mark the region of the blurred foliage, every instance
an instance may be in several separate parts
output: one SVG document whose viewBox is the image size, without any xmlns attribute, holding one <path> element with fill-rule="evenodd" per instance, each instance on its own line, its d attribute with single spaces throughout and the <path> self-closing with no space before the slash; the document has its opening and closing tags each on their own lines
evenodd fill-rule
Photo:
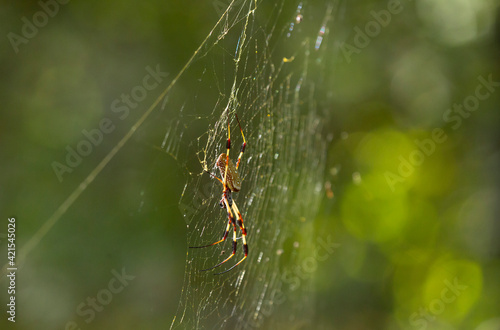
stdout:
<svg viewBox="0 0 500 330">
<path fill-rule="evenodd" d="M 498 5 L 491 1 L 436 1 L 403 2 L 403 9 L 390 17 L 390 24 L 379 23 L 380 33 L 368 38 L 368 45 L 344 58 L 334 72 L 333 103 L 344 110 L 332 114 L 339 138 L 330 147 L 330 170 L 328 175 L 334 198 L 324 202 L 324 210 L 319 222 L 323 229 L 332 233 L 341 246 L 319 271 L 321 324 L 331 324 L 340 329 L 500 329 L 499 306 L 499 231 L 498 216 L 499 120 L 497 87 L 487 90 L 484 80 L 500 81 L 498 62 Z M 365 2 L 347 5 L 341 33 L 346 32 L 344 42 L 354 46 L 364 40 L 360 36 L 381 11 L 388 10 L 389 2 Z M 486 94 L 482 100 L 476 95 L 479 87 Z"/>
<path fill-rule="evenodd" d="M 499 215 L 500 121 L 498 86 L 481 88 L 485 99 L 477 99 L 477 89 L 487 79 L 500 83 L 499 56 L 500 31 L 498 2 L 491 0 L 428 0 L 402 1 L 398 13 L 380 16 L 394 1 L 342 1 L 330 38 L 332 62 L 322 89 L 326 96 L 318 100 L 325 117 L 326 135 L 333 134 L 325 177 L 325 196 L 315 225 L 318 237 L 331 237 L 339 246 L 329 258 L 318 263 L 313 293 L 317 314 L 307 328 L 330 329 L 463 329 L 492 330 L 500 328 L 500 234 Z M 180 1 L 140 1 L 69 2 L 16 52 L 8 38 L 2 39 L 0 149 L 2 160 L 0 199 L 2 214 L 0 233 L 5 232 L 7 216 L 17 217 L 17 246 L 22 246 L 128 130 L 161 91 L 153 90 L 125 119 L 115 121 L 117 127 L 60 183 L 50 164 L 66 159 L 68 145 L 74 148 L 83 137 L 82 130 L 96 128 L 102 118 L 117 118 L 110 105 L 144 78 L 148 66 L 176 75 L 219 18 L 212 1 L 196 1 L 192 6 Z M 161 141 L 165 131 L 144 129 L 129 142 L 31 254 L 17 276 L 18 329 L 60 329 L 73 320 L 83 328 L 159 329 L 169 326 L 175 314 L 182 287 L 186 247 L 186 227 L 177 206 L 185 182 L 174 159 L 163 154 L 150 141 Z M 135 278 L 88 326 L 75 311 L 79 304 L 106 287 L 114 269 L 119 272 L 124 268 Z M 30 17 L 41 8 L 37 1 L 1 3 L 3 36 L 21 31 L 24 17 Z M 2 314 L 0 328 L 12 326 Z M 0 295 L 4 303 L 7 298 L 4 280 Z M 192 93 L 191 86 L 181 86 L 186 94 Z M 304 6 L 325 6 L 304 1 Z M 299 2 L 288 5 L 293 13 Z M 2 251 L 7 244 L 0 235 Z"/>
</svg>

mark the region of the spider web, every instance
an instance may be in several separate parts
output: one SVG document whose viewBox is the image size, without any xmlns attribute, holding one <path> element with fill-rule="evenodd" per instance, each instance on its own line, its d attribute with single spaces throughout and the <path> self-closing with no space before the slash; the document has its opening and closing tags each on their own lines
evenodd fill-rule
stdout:
<svg viewBox="0 0 500 330">
<path fill-rule="evenodd" d="M 307 327 L 313 314 L 311 274 L 297 276 L 297 267 L 314 252 L 316 227 L 314 221 L 323 195 L 326 149 L 332 135 L 323 130 L 322 123 L 331 111 L 323 104 L 330 104 L 326 91 L 331 77 L 325 75 L 334 60 L 329 39 L 340 8 L 340 0 L 331 0 L 322 2 L 234 0 L 220 17 L 215 27 L 179 73 L 119 141 L 19 250 L 18 264 L 22 266 L 26 258 L 51 231 L 61 218 L 131 138 L 160 147 L 163 153 L 154 150 L 156 159 L 170 154 L 185 175 L 185 184 L 177 205 L 187 224 L 187 246 L 202 246 L 219 240 L 227 223 L 227 212 L 218 206 L 223 187 L 205 171 L 218 175 L 214 168 L 215 161 L 225 149 L 228 120 L 231 126 L 233 145 L 230 156 L 233 161 L 237 158 L 242 138 L 234 117 L 238 115 L 248 143 L 239 170 L 243 188 L 232 196 L 241 212 L 248 232 L 249 255 L 245 261 L 233 270 L 220 276 L 214 276 L 215 271 L 199 272 L 224 260 L 231 252 L 231 240 L 205 249 L 186 250 L 184 280 L 177 312 L 171 324 L 171 328 L 294 328 Z M 243 258 L 241 239 L 236 256 L 215 272 L 227 269 Z M 149 172 L 152 181 L 157 170 L 168 177 L 173 175 L 153 165 Z M 148 206 L 142 200 L 137 211 L 138 215 L 146 212 Z"/>
<path fill-rule="evenodd" d="M 242 185 L 241 191 L 232 195 L 246 223 L 249 257 L 232 271 L 218 276 L 213 274 L 229 268 L 243 257 L 242 240 L 238 238 L 238 250 L 236 256 L 215 271 L 199 272 L 227 258 L 232 250 L 232 232 L 224 242 L 215 246 L 187 251 L 184 282 L 177 314 L 172 323 L 172 328 L 211 328 L 298 327 L 307 325 L 314 305 L 308 293 L 311 288 L 310 276 L 297 283 L 286 277 L 314 250 L 314 221 L 323 193 L 323 179 L 329 135 L 322 131 L 322 110 L 320 102 L 326 99 L 322 88 L 325 78 L 323 72 L 330 59 L 325 58 L 331 27 L 338 9 L 338 2 L 280 2 L 247 0 L 232 2 L 221 18 L 216 28 L 196 54 L 189 74 L 182 77 L 164 100 L 161 110 L 178 109 L 178 117 L 168 122 L 161 148 L 175 158 L 186 174 L 186 182 L 178 205 L 188 227 L 188 246 L 207 245 L 220 239 L 227 224 L 227 212 L 219 206 L 223 186 L 203 171 L 219 176 L 214 167 L 216 159 L 225 151 L 228 119 L 231 126 L 232 147 L 229 158 L 237 160 L 242 139 L 235 117 L 239 117 L 247 142 L 247 147 L 239 169 Z M 174 88 L 192 89 L 194 97 L 186 97 Z"/>
</svg>

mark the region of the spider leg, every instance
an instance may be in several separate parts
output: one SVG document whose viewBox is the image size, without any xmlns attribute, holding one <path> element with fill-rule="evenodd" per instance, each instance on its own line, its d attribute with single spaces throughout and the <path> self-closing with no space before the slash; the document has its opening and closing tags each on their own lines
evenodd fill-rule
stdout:
<svg viewBox="0 0 500 330">
<path fill-rule="evenodd" d="M 232 215 L 231 211 L 228 211 L 228 223 L 222 239 L 218 241 L 211 244 L 206 245 L 202 246 L 198 246 L 188 247 L 191 248 L 203 248 L 212 246 L 220 243 L 226 240 L 228 235 L 231 224 L 235 225 L 234 219 Z M 223 206 L 224 205 L 225 207 L 226 204 L 230 206 L 231 204 L 227 202 L 227 198 L 225 193 L 222 198 L 221 203 L 224 202 Z"/>
<path fill-rule="evenodd" d="M 239 120 L 237 114 L 235 114 L 240 130 L 241 133 L 243 138 L 243 142 L 241 146 L 240 153 L 237 161 L 236 168 L 237 169 L 239 168 L 240 162 L 243 154 L 245 150 L 246 144 L 246 142 L 241 125 Z M 227 172 L 227 169 L 226 170 Z"/>
<path fill-rule="evenodd" d="M 245 247 L 246 245 L 246 238 L 247 234 L 246 229 L 243 222 L 243 217 L 242 219 L 241 213 L 238 208 L 235 201 L 233 201 L 233 205 L 232 206 L 235 213 L 236 215 L 237 213 L 237 223 L 240 228 L 240 229 L 242 232 L 243 236 L 242 236 Z M 247 253 L 244 254 L 247 255 Z M 244 249 L 247 250 L 249 249 Z"/>
<path fill-rule="evenodd" d="M 217 179 L 224 187 L 224 183 L 223 180 L 222 180 L 210 172 L 206 170 L 204 172 L 208 173 L 212 178 Z M 223 199 L 221 199 L 220 204 L 221 208 L 225 208 L 225 205 L 223 203 Z"/>
<path fill-rule="evenodd" d="M 220 243 L 226 240 L 229 232 L 230 227 L 232 222 L 231 219 L 229 221 L 222 239 L 218 241 L 211 244 L 206 245 L 202 246 L 193 246 L 188 248 L 203 248 L 212 246 Z"/>
<path fill-rule="evenodd" d="M 219 275 L 227 272 L 231 270 L 237 266 L 241 263 L 247 258 L 248 252 L 248 248 L 246 240 L 246 237 L 247 233 L 243 223 L 243 220 L 240 212 L 236 205 L 236 204 L 233 200 L 233 207 L 232 205 L 235 214 L 237 214 L 237 223 L 242 233 L 243 244 L 244 252 L 244 257 L 238 262 L 234 265 L 228 269 L 222 272 L 214 274 L 215 275 Z"/>
<path fill-rule="evenodd" d="M 212 178 L 217 179 L 220 183 L 224 185 L 224 182 L 219 178 L 207 170 L 204 171 L 209 174 Z"/>
<path fill-rule="evenodd" d="M 234 220 L 234 218 L 231 213 L 231 211 L 227 202 L 227 200 L 224 200 L 226 204 L 227 210 L 228 208 L 228 213 L 230 217 L 233 227 L 233 247 L 232 254 L 227 258 L 218 264 L 212 267 L 205 269 L 204 269 L 200 271 L 205 271 L 213 269 L 220 266 L 226 262 L 233 257 L 236 253 L 237 247 L 236 228 L 236 224 Z"/>
</svg>

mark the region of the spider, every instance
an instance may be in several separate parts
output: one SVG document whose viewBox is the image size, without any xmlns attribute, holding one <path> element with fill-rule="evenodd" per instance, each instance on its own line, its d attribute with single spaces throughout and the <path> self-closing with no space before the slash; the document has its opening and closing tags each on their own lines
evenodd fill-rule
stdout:
<svg viewBox="0 0 500 330">
<path fill-rule="evenodd" d="M 240 122 L 237 115 L 235 115 L 238 123 L 243 140 L 236 166 L 229 157 L 229 153 L 231 146 L 229 118 L 227 131 L 228 135 L 226 146 L 227 151 L 218 157 L 216 164 L 220 171 L 222 179 L 219 178 L 207 171 L 211 176 L 219 181 L 223 186 L 222 198 L 219 203 L 220 207 L 227 210 L 228 218 L 228 223 L 222 239 L 209 245 L 192 247 L 189 248 L 203 248 L 215 245 L 225 241 L 232 224 L 233 230 L 233 243 L 232 254 L 220 263 L 212 267 L 201 270 L 207 271 L 220 266 L 232 258 L 236 254 L 237 246 L 237 225 L 242 233 L 244 256 L 240 261 L 228 269 L 222 272 L 213 275 L 219 275 L 228 272 L 237 266 L 247 258 L 248 250 L 246 239 L 247 232 L 243 223 L 243 219 L 239 210 L 232 198 L 232 192 L 236 192 L 240 191 L 242 182 L 237 171 L 239 167 L 246 146 L 246 142 Z"/>
</svg>

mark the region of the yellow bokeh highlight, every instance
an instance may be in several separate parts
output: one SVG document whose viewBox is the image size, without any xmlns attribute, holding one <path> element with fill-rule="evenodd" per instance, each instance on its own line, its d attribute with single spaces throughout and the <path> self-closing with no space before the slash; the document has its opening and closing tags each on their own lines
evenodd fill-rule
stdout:
<svg viewBox="0 0 500 330">
<path fill-rule="evenodd" d="M 408 217 L 408 200 L 405 194 L 394 194 L 389 190 L 381 173 L 375 173 L 363 178 L 361 185 L 352 184 L 347 189 L 341 205 L 341 213 L 344 224 L 350 233 L 360 239 L 379 242 L 383 242 L 397 237 L 403 229 Z"/>
<path fill-rule="evenodd" d="M 482 293 L 483 279 L 481 267 L 475 262 L 470 260 L 453 258 L 449 252 L 444 250 L 439 252 L 443 257 L 429 261 L 427 251 L 414 251 L 413 257 L 408 257 L 413 262 L 400 264 L 394 273 L 393 292 L 396 307 L 395 314 L 398 321 L 403 328 L 413 327 L 418 328 L 439 328 L 445 325 L 456 325 L 461 323 L 472 309 L 479 301 Z"/>
<path fill-rule="evenodd" d="M 397 175 L 398 167 L 398 156 L 406 153 L 413 148 L 410 141 L 402 133 L 388 129 L 381 129 L 363 137 L 354 152 L 353 156 L 359 168 L 361 181 L 351 183 L 346 190 L 341 206 L 341 214 L 344 225 L 350 233 L 359 239 L 378 242 L 386 242 L 396 239 L 404 229 L 408 218 L 408 201 L 406 190 L 414 184 L 414 175 L 407 177 L 407 181 L 401 184 L 406 188 L 397 191 L 393 191 L 387 181 L 385 175 L 388 170 Z"/>
<path fill-rule="evenodd" d="M 365 170 L 380 170 L 397 172 L 398 168 L 398 157 L 408 154 L 415 147 L 407 136 L 401 132 L 391 129 L 379 129 L 379 130 L 366 134 L 359 144 L 354 152 L 354 157 L 358 164 Z"/>
<path fill-rule="evenodd" d="M 438 260 L 429 270 L 422 294 L 422 304 L 427 307 L 431 315 L 453 322 L 461 321 L 467 314 L 478 300 L 481 294 L 483 283 L 481 267 L 476 263 L 472 261 L 464 259 L 452 259 L 448 260 Z"/>
</svg>

